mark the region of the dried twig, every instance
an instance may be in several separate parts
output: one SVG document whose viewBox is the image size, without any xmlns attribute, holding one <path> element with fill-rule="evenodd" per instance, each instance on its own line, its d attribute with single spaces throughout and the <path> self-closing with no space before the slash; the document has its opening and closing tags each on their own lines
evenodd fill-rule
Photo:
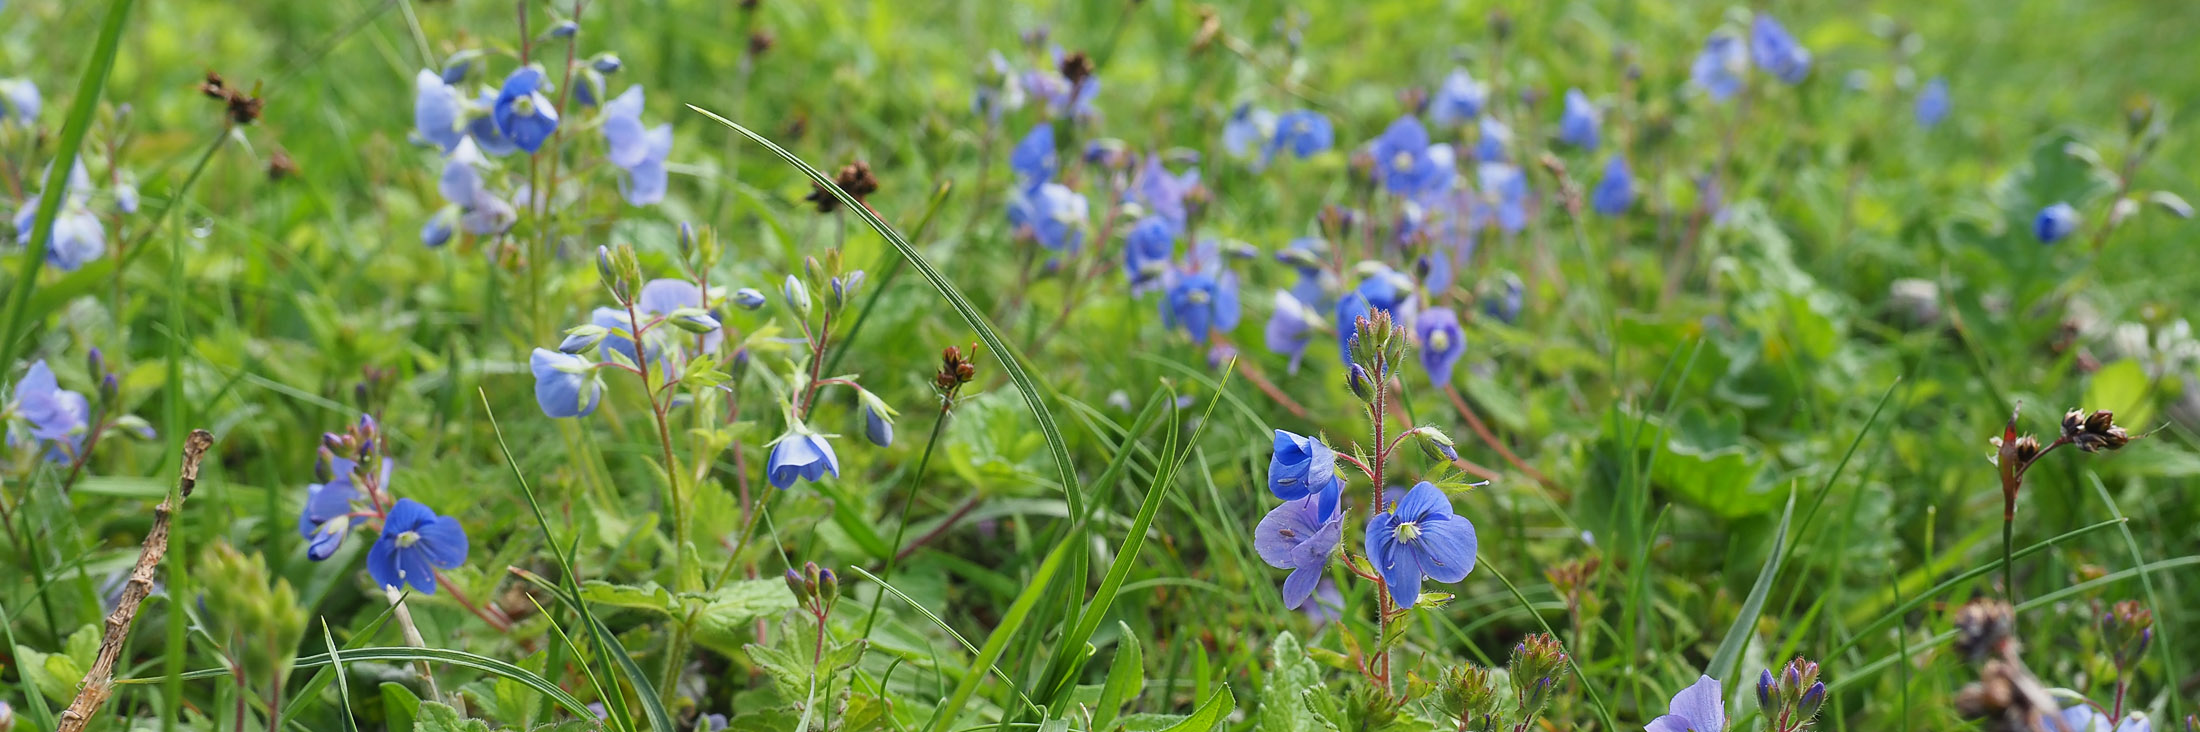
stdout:
<svg viewBox="0 0 2200 732">
<path fill-rule="evenodd" d="M 74 700 L 58 717 L 57 732 L 83 732 L 92 717 L 111 695 L 113 671 L 135 617 L 143 601 L 151 592 L 156 570 L 167 550 L 172 519 L 195 487 L 201 461 L 213 442 L 211 433 L 202 429 L 191 431 L 185 443 L 177 495 L 156 507 L 153 524 L 144 541 L 140 556 L 128 579 L 116 608 L 106 619 L 105 632 L 94 663 L 86 674 Z"/>
</svg>

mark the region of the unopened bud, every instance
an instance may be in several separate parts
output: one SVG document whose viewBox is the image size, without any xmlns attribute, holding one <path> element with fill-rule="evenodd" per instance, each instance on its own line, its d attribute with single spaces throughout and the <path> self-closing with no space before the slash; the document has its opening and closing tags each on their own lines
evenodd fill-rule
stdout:
<svg viewBox="0 0 2200 732">
<path fill-rule="evenodd" d="M 811 312 L 812 305 L 807 288 L 797 276 L 790 274 L 785 277 L 782 288 L 783 301 L 800 317 L 807 318 Z"/>
<path fill-rule="evenodd" d="M 556 348 L 561 352 L 571 354 L 581 353 L 595 346 L 609 334 L 609 328 L 592 324 L 587 324 L 569 329 L 566 336 Z"/>
<path fill-rule="evenodd" d="M 666 316 L 666 322 L 684 331 L 700 334 L 714 332 L 721 328 L 720 322 L 708 312 L 700 308 L 690 307 L 681 307 Z"/>
<path fill-rule="evenodd" d="M 678 247 L 683 259 L 692 258 L 695 251 L 696 233 L 691 223 L 683 221 L 678 225 L 676 240 Z"/>
<path fill-rule="evenodd" d="M 744 310 L 755 311 L 766 304 L 766 296 L 760 291 L 754 288 L 740 288 L 731 296 L 731 301 L 735 306 Z"/>
<path fill-rule="evenodd" d="M 1413 429 L 1409 433 L 1429 460 L 1440 462 L 1449 462 L 1458 460 L 1455 442 L 1444 433 L 1431 426 L 1422 426 Z"/>
<path fill-rule="evenodd" d="M 607 246 L 599 246 L 596 261 L 600 280 L 622 306 L 630 302 L 629 285 L 620 278 L 612 249 Z"/>
<path fill-rule="evenodd" d="M 609 74 L 619 71 L 622 67 L 622 62 L 617 55 L 608 52 L 595 57 L 590 63 L 591 67 L 600 73 Z"/>
<path fill-rule="evenodd" d="M 1364 402 L 1372 403 L 1374 399 L 1375 388 L 1367 371 L 1358 363 L 1349 364 L 1348 379 L 1348 385 L 1353 394 Z"/>
<path fill-rule="evenodd" d="M 106 373 L 103 352 L 98 347 L 93 347 L 88 350 L 86 357 L 87 373 L 96 378 Z"/>
<path fill-rule="evenodd" d="M 784 575 L 784 579 L 790 590 L 795 596 L 799 603 L 806 603 L 810 597 L 810 593 L 805 584 L 802 574 L 795 569 L 789 568 Z"/>
<path fill-rule="evenodd" d="M 117 375 L 113 373 L 107 373 L 102 377 L 98 391 L 98 395 L 102 404 L 111 405 L 115 404 L 119 395 L 119 380 Z"/>
</svg>

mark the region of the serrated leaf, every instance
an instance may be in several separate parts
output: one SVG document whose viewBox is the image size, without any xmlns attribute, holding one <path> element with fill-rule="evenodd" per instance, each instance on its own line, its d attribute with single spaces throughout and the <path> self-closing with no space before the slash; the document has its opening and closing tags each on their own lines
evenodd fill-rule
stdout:
<svg viewBox="0 0 2200 732">
<path fill-rule="evenodd" d="M 708 648 L 729 654 L 741 651 L 750 623 L 759 618 L 776 616 L 796 607 L 795 598 L 782 579 L 730 580 L 709 593 L 683 595 L 683 599 L 703 602 L 696 619 L 696 641 Z"/>
<path fill-rule="evenodd" d="M 679 600 L 674 597 L 671 592 L 653 582 L 648 582 L 638 585 L 620 585 L 598 580 L 590 580 L 583 583 L 581 593 L 583 599 L 592 604 L 627 608 L 652 610 L 660 613 L 671 614 L 681 609 Z"/>
<path fill-rule="evenodd" d="M 1308 655 L 1294 635 L 1287 631 L 1278 636 L 1271 644 L 1272 668 L 1263 691 L 1259 714 L 1260 728 L 1263 732 L 1310 732 L 1317 723 L 1314 713 L 1301 698 L 1300 692 L 1320 686 L 1320 668 Z"/>
<path fill-rule="evenodd" d="M 489 732 L 489 726 L 482 720 L 462 717 L 456 709 L 436 701 L 421 701 L 413 720 L 412 732 Z"/>
<path fill-rule="evenodd" d="M 811 687 L 812 664 L 784 650 L 751 643 L 743 648 L 752 663 L 770 679 L 775 689 L 782 698 L 800 700 L 806 698 Z"/>
</svg>

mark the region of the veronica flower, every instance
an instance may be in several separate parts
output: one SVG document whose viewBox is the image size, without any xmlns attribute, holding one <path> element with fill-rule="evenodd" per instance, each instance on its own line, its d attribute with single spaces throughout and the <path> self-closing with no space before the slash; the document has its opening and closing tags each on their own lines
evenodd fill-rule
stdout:
<svg viewBox="0 0 2200 732">
<path fill-rule="evenodd" d="M 991 122 L 997 123 L 1004 112 L 1019 109 L 1023 106 L 1025 99 L 1023 87 L 1007 59 L 996 49 L 989 52 L 989 73 L 982 72 L 973 94 L 972 105 L 973 113 L 985 116 Z"/>
<path fill-rule="evenodd" d="M 1088 204 L 1085 196 L 1057 183 L 1045 183 L 1032 190 L 1019 190 L 1010 202 L 1009 221 L 1020 230 L 1027 232 L 1036 241 L 1049 250 L 1076 250 L 1081 243 L 1088 214 Z"/>
<path fill-rule="evenodd" d="M 1180 267 L 1171 270 L 1162 283 L 1167 293 L 1161 305 L 1164 328 L 1183 327 L 1196 342 L 1207 342 L 1210 330 L 1232 331 L 1238 325 L 1241 312 L 1236 274 L 1222 266 L 1219 254 L 1213 242 L 1202 242 Z"/>
<path fill-rule="evenodd" d="M 1052 179 L 1057 167 L 1054 133 L 1050 122 L 1040 122 L 1012 149 L 1010 160 L 1012 170 L 1016 174 L 1024 189 L 1033 189 Z"/>
<path fill-rule="evenodd" d="M 603 134 L 607 143 L 609 160 L 624 171 L 619 187 L 622 196 L 632 205 L 651 205 L 663 200 L 668 180 L 664 164 L 672 145 L 671 124 L 665 123 L 646 129 L 639 118 L 644 106 L 643 88 L 636 84 L 604 106 Z"/>
<path fill-rule="evenodd" d="M 498 91 L 484 88 L 470 106 L 470 110 L 467 114 L 466 130 L 468 137 L 475 141 L 480 152 L 496 156 L 505 156 L 521 148 L 499 128 L 494 116 L 494 109 L 497 102 Z"/>
<path fill-rule="evenodd" d="M 1133 182 L 1130 195 L 1151 211 L 1167 220 L 1180 231 L 1188 229 L 1188 210 L 1185 204 L 1185 196 L 1199 184 L 1200 176 L 1197 168 L 1188 169 L 1184 174 L 1172 174 L 1167 170 L 1158 154 L 1149 154 Z"/>
<path fill-rule="evenodd" d="M 1333 129 L 1328 119 L 1315 111 L 1301 109 L 1286 113 L 1275 120 L 1275 132 L 1264 149 L 1263 163 L 1270 162 L 1279 151 L 1287 151 L 1301 159 L 1305 159 L 1330 148 L 1333 144 Z"/>
<path fill-rule="evenodd" d="M 1508 273 L 1504 274 L 1503 293 L 1491 299 L 1485 307 L 1485 312 L 1494 318 L 1508 325 L 1516 324 L 1523 307 L 1524 285 L 1517 276 Z"/>
<path fill-rule="evenodd" d="M 1292 570 L 1284 582 L 1282 593 L 1287 608 L 1300 609 L 1314 592 L 1342 538 L 1342 513 L 1322 510 L 1319 497 L 1308 497 L 1280 505 L 1268 513 L 1256 527 L 1256 553 L 1273 567 Z"/>
<path fill-rule="evenodd" d="M 1951 106 L 1949 92 L 1945 79 L 1936 77 L 1928 81 L 1923 87 L 1916 98 L 1914 112 L 1916 120 L 1919 125 L 1928 129 L 1936 126 L 1948 116 Z"/>
<path fill-rule="evenodd" d="M 438 517 L 433 510 L 410 498 L 401 498 L 391 509 L 385 519 L 382 532 L 369 552 L 366 565 L 378 587 L 393 588 L 408 585 L 432 596 L 436 590 L 436 571 L 455 568 L 464 562 L 468 554 L 468 540 L 461 525 L 454 517 Z"/>
<path fill-rule="evenodd" d="M 1482 218 L 1486 222 L 1493 222 L 1506 233 L 1516 233 L 1524 229 L 1527 219 L 1528 190 L 1525 174 L 1516 166 L 1504 163 L 1482 163 L 1477 170 L 1481 190 L 1486 198 Z"/>
<path fill-rule="evenodd" d="M 600 307 L 592 311 L 591 323 L 615 331 L 602 339 L 603 346 L 620 353 L 630 360 L 638 359 L 629 335 L 636 325 L 633 320 L 638 317 L 640 326 L 645 332 L 643 338 L 646 347 L 640 355 L 669 374 L 674 365 L 667 362 L 670 355 L 681 353 L 684 345 L 692 342 L 692 335 L 674 328 L 652 327 L 652 323 L 684 309 L 705 311 L 715 317 L 701 289 L 693 282 L 681 279 L 661 278 L 646 282 L 635 300 L 633 317 L 623 308 Z M 702 335 L 704 352 L 717 352 L 722 345 L 725 336 L 722 330 L 713 329 Z"/>
<path fill-rule="evenodd" d="M 1448 496 L 1437 486 L 1425 481 L 1414 486 L 1390 511 L 1375 511 L 1366 525 L 1365 552 L 1388 586 L 1394 603 L 1407 608 L 1417 603 L 1423 578 L 1451 584 L 1463 580 L 1474 568 L 1477 549 L 1476 531 L 1470 521 L 1453 513 Z"/>
<path fill-rule="evenodd" d="M 1267 475 L 1268 486 L 1275 496 L 1286 501 L 1319 499 L 1314 517 L 1317 522 L 1324 522 L 1338 513 L 1337 509 L 1344 483 L 1335 473 L 1336 459 L 1333 450 L 1317 438 L 1304 436 L 1278 429 L 1275 433 L 1272 456 Z"/>
<path fill-rule="evenodd" d="M 415 129 L 421 138 L 435 144 L 446 152 L 453 150 L 465 136 L 466 105 L 461 93 L 434 71 L 423 69 L 416 74 L 416 92 L 414 115 Z"/>
<path fill-rule="evenodd" d="M 767 477 L 770 484 L 779 489 L 790 488 L 798 479 L 816 482 L 828 473 L 837 478 L 840 474 L 838 460 L 829 441 L 822 435 L 812 434 L 799 430 L 783 436 L 773 443 L 767 467 Z"/>
<path fill-rule="evenodd" d="M 607 82 L 603 75 L 592 68 L 583 67 L 573 79 L 573 83 L 571 97 L 574 103 L 584 108 L 596 108 L 606 91 Z"/>
<path fill-rule="evenodd" d="M 79 455 L 89 429 L 89 403 L 83 394 L 60 388 L 53 373 L 44 360 L 34 362 L 15 386 L 11 400 L 0 410 L 7 418 L 7 443 L 13 446 L 35 441 L 48 443 L 47 458 L 54 463 L 67 462 Z"/>
<path fill-rule="evenodd" d="M 530 368 L 536 380 L 535 391 L 538 404 L 547 417 L 562 418 L 589 416 L 595 410 L 601 400 L 602 386 L 595 364 L 580 356 L 539 348 L 535 348 L 530 359 Z"/>
<path fill-rule="evenodd" d="M 308 495 L 297 525 L 301 537 L 308 540 L 307 555 L 311 561 L 324 561 L 345 541 L 353 524 L 349 515 L 353 512 L 355 503 L 363 498 L 353 481 L 356 463 L 350 459 L 337 458 L 332 461 L 333 478 L 326 483 L 308 484 Z M 385 460 L 384 471 L 386 480 L 388 464 Z"/>
<path fill-rule="evenodd" d="M 1462 124 L 1479 116 L 1487 100 L 1488 89 L 1485 85 L 1477 81 L 1463 68 L 1455 68 L 1445 79 L 1429 101 L 1428 111 L 1431 123 L 1447 127 Z"/>
<path fill-rule="evenodd" d="M 1608 216 L 1616 216 L 1624 213 L 1633 201 L 1633 183 L 1630 171 L 1623 157 L 1616 154 L 1609 158 L 1603 177 L 1596 185 L 1592 193 L 1592 206 L 1598 213 Z"/>
<path fill-rule="evenodd" d="M 2119 723 L 2113 723 L 2107 716 L 2087 704 L 2082 703 L 2063 709 L 2059 715 L 2063 726 L 2055 732 L 2151 732 L 2151 720 L 2141 712 L 2134 712 L 2128 715 Z"/>
<path fill-rule="evenodd" d="M 527 66 L 514 71 L 506 80 L 497 94 L 492 110 L 496 128 L 519 148 L 531 154 L 537 152 L 559 126 L 558 112 L 553 102 L 540 91 L 544 81 L 544 72 L 537 66 Z"/>
<path fill-rule="evenodd" d="M 1293 267 L 1299 273 L 1299 280 L 1289 292 L 1297 301 L 1308 307 L 1319 307 L 1327 300 L 1332 278 L 1323 265 L 1327 255 L 1327 243 L 1318 237 L 1303 237 L 1292 242 L 1276 254 L 1277 260 Z"/>
<path fill-rule="evenodd" d="M 1229 155 L 1241 157 L 1251 154 L 1262 141 L 1268 139 L 1276 128 L 1278 118 L 1274 113 L 1267 110 L 1253 107 L 1250 103 L 1240 103 L 1223 126 L 1223 147 Z"/>
<path fill-rule="evenodd" d="M 1476 149 L 1476 158 L 1479 162 L 1494 163 L 1505 161 L 1512 138 L 1512 133 L 1509 127 L 1492 116 L 1483 116 L 1478 123 Z"/>
<path fill-rule="evenodd" d="M 1422 365 L 1427 372 L 1432 384 L 1439 387 L 1448 385 L 1454 369 L 1464 352 L 1465 338 L 1455 313 L 1451 309 L 1438 307 L 1419 312 L 1414 319 L 1414 329 L 1421 347 L 1419 354 Z"/>
<path fill-rule="evenodd" d="M 71 195 L 64 203 L 53 224 L 53 236 L 49 239 L 45 259 L 47 265 L 62 271 L 74 271 L 105 254 L 104 229 L 96 214 L 91 211 L 80 196 Z M 18 245 L 30 246 L 40 195 L 27 196 L 15 219 Z"/>
<path fill-rule="evenodd" d="M 1721 31 L 1712 33 L 1704 49 L 1691 65 L 1691 83 L 1702 90 L 1715 102 L 1723 102 L 1741 91 L 1744 77 L 1749 67 L 1749 56 L 1741 41 L 1730 34 Z"/>
<path fill-rule="evenodd" d="M 1379 136 L 1370 143 L 1369 150 L 1375 164 L 1375 176 L 1388 192 L 1401 196 L 1418 192 L 1427 179 L 1427 168 L 1431 163 L 1429 155 L 1430 138 L 1420 121 L 1410 114 L 1398 118 Z"/>
<path fill-rule="evenodd" d="M 1277 290 L 1274 296 L 1274 309 L 1264 331 L 1266 347 L 1272 352 L 1290 357 L 1289 372 L 1296 373 L 1306 348 L 1312 337 L 1312 330 L 1322 323 L 1320 312 L 1287 291 Z"/>
<path fill-rule="evenodd" d="M 1698 681 L 1673 696 L 1669 703 L 1668 713 L 1653 720 L 1646 727 L 1646 732 L 1725 732 L 1728 721 L 1724 712 L 1720 681 L 1701 675 Z"/>
<path fill-rule="evenodd" d="M 1599 111 L 1587 95 L 1578 89 L 1569 89 L 1565 96 L 1563 113 L 1558 136 L 1560 141 L 1592 152 L 1598 147 L 1599 141 L 1598 131 Z"/>
<path fill-rule="evenodd" d="M 1754 63 L 1782 81 L 1791 85 L 1799 83 L 1808 75 L 1812 55 L 1796 41 L 1780 23 L 1768 14 L 1758 12 L 1753 21 L 1750 40 L 1750 51 Z"/>
<path fill-rule="evenodd" d="M 1148 216 L 1135 223 L 1125 237 L 1125 271 L 1131 283 L 1131 294 L 1135 297 L 1156 285 L 1167 271 L 1175 250 L 1176 228 L 1167 220 L 1159 216 Z"/>
<path fill-rule="evenodd" d="M 42 108 L 42 99 L 39 91 L 33 82 L 22 79 L 0 79 L 0 109 L 0 120 L 9 121 L 25 127 L 35 124 Z"/>
<path fill-rule="evenodd" d="M 2067 202 L 2058 202 L 2041 210 L 2034 219 L 2034 231 L 2036 238 L 2043 244 L 2052 244 L 2070 236 L 2078 228 L 2080 221 L 2078 211 Z"/>
<path fill-rule="evenodd" d="M 457 210 L 459 227 L 479 237 L 500 234 L 517 222 L 517 214 L 511 204 L 487 190 L 477 167 L 487 162 L 478 154 L 476 144 L 462 139 L 446 160 L 438 185 L 439 193 Z M 431 246 L 440 245 L 440 241 L 431 240 L 429 230 L 423 229 L 423 240 Z"/>
</svg>

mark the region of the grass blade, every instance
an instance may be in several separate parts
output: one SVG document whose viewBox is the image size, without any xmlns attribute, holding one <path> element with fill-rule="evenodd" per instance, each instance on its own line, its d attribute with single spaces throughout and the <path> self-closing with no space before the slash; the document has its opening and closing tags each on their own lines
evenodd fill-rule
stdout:
<svg viewBox="0 0 2200 732">
<path fill-rule="evenodd" d="M 947 732 L 984 678 L 986 673 L 1005 652 L 1007 645 L 1028 618 L 1040 599 L 1044 596 L 1072 547 L 1073 541 L 1066 539 L 1056 545 L 1032 576 L 1027 587 L 1013 602 L 947 701 L 935 710 L 931 727 L 932 732 Z"/>
<path fill-rule="evenodd" d="M 1742 654 L 1753 637 L 1758 620 L 1772 585 L 1776 580 L 1786 557 L 1787 535 L 1795 509 L 1797 491 L 1791 488 L 1790 496 L 1772 539 L 1773 543 L 1767 559 L 1735 620 L 1705 670 L 1705 675 L 1731 682 L 1737 675 Z"/>
<path fill-rule="evenodd" d="M 552 681 L 511 663 L 463 651 L 448 649 L 402 646 L 398 647 L 371 647 L 347 650 L 338 654 L 324 653 L 299 658 L 294 666 L 301 669 L 334 665 L 339 657 L 342 663 L 369 661 L 408 663 L 424 661 L 466 668 L 515 681 L 551 698 L 560 706 L 582 719 L 593 719 L 595 715 L 585 704 Z M 225 666 L 191 671 L 172 678 L 188 680 L 231 676 L 234 672 Z M 118 679 L 116 684 L 144 684 L 162 681 L 162 677 Z"/>
<path fill-rule="evenodd" d="M 1919 606 L 1962 583 L 1988 574 L 2002 567 L 2003 558 L 1995 557 L 1986 563 L 1970 569 L 1902 602 L 1855 632 L 1849 639 L 1825 654 L 1823 658 L 1836 658 L 1859 643 L 1865 638 L 1895 622 L 1901 617 Z M 2113 526 L 2125 523 L 2128 519 L 2111 519 L 2074 530 L 2018 550 L 2012 554 L 2012 558 L 2019 559 L 2038 553 L 2058 544 Z"/>
<path fill-rule="evenodd" d="M 695 105 L 686 106 L 730 128 L 753 142 L 763 146 L 797 168 L 822 190 L 833 195 L 890 243 L 919 274 L 923 275 L 1001 361 L 1005 371 L 1027 403 L 1050 450 L 1073 515 L 1082 515 L 1082 492 L 1066 442 L 1054 417 L 1044 402 L 1041 391 L 1023 367 L 1017 351 L 999 336 L 986 317 L 967 300 L 956 286 L 926 260 L 910 242 L 867 206 L 840 189 L 831 178 L 765 137 L 741 125 Z"/>
</svg>

